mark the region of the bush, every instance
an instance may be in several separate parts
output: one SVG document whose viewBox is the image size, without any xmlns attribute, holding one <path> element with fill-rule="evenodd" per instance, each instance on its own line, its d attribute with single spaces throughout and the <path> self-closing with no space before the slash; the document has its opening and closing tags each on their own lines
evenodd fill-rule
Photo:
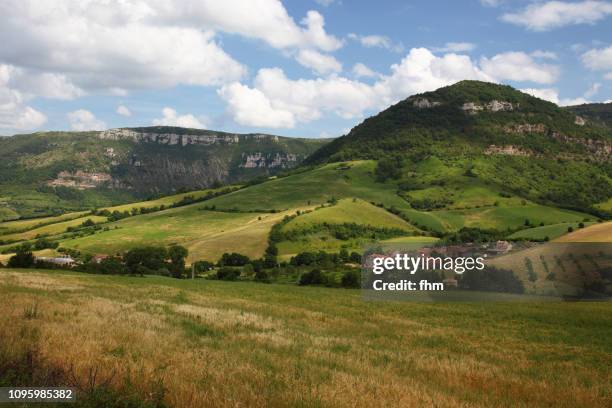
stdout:
<svg viewBox="0 0 612 408">
<path fill-rule="evenodd" d="M 268 283 L 271 281 L 267 272 L 263 270 L 260 270 L 255 273 L 254 280 L 258 282 Z"/>
<path fill-rule="evenodd" d="M 314 269 L 309 272 L 302 274 L 299 281 L 299 285 L 316 285 L 325 284 L 327 281 L 326 277 L 322 273 L 320 269 Z"/>
<path fill-rule="evenodd" d="M 35 259 L 31 251 L 20 248 L 16 254 L 9 259 L 7 267 L 18 268 L 32 268 L 35 264 Z"/>
<path fill-rule="evenodd" d="M 341 280 L 341 286 L 345 288 L 360 288 L 361 284 L 360 283 L 360 274 L 358 271 L 354 270 L 349 270 L 344 273 Z"/>
<path fill-rule="evenodd" d="M 238 279 L 240 275 L 240 270 L 239 270 L 235 268 L 225 267 L 221 267 L 217 272 L 216 277 L 217 275 L 217 279 L 221 280 L 230 281 L 234 281 Z"/>
<path fill-rule="evenodd" d="M 218 266 L 243 266 L 250 262 L 249 257 L 238 253 L 224 253 L 218 262 Z"/>
</svg>

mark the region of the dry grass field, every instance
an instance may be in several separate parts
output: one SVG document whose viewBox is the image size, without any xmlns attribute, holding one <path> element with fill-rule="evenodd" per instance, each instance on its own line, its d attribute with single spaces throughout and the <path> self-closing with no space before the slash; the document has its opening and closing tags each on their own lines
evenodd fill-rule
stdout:
<svg viewBox="0 0 612 408">
<path fill-rule="evenodd" d="M 0 282 L 0 386 L 12 372 L 12 383 L 77 386 L 82 406 L 161 407 L 429 407 L 609 407 L 612 403 L 612 305 L 608 303 L 520 303 L 444 304 L 365 302 L 359 291 L 284 285 L 201 280 L 189 281 L 158 277 L 115 277 L 72 273 L 1 269 Z"/>
</svg>

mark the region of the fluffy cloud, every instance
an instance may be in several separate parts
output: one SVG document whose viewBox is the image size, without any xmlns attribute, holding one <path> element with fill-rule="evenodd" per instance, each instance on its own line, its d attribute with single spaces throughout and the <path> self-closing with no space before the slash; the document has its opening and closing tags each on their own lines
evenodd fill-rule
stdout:
<svg viewBox="0 0 612 408">
<path fill-rule="evenodd" d="M 315 48 L 325 51 L 334 51 L 342 46 L 342 41 L 326 32 L 324 27 L 325 23 L 322 15 L 316 11 L 309 10 L 299 26 L 288 14 L 281 1 L 277 0 L 223 0 L 184 0 L 179 1 L 165 0 L 157 0 L 149 1 L 139 0 L 145 7 L 149 7 L 154 18 L 161 19 L 172 24 L 185 25 L 195 28 L 207 27 L 211 29 L 240 35 L 261 40 L 273 47 L 281 49 L 294 48 Z"/>
<path fill-rule="evenodd" d="M 588 51 L 583 54 L 581 58 L 584 65 L 588 68 L 592 70 L 604 71 L 612 70 L 612 46 L 608 46 L 610 47 L 599 49 L 593 49 Z"/>
<path fill-rule="evenodd" d="M 165 107 L 162 111 L 163 118 L 154 119 L 152 122 L 153 125 L 160 126 L 173 126 L 191 128 L 206 128 L 206 125 L 202 121 L 191 114 L 182 115 L 178 115 L 177 111 L 169 107 Z"/>
<path fill-rule="evenodd" d="M 332 56 L 323 54 L 314 50 L 301 50 L 295 59 L 302 65 L 311 69 L 315 72 L 321 75 L 324 75 L 332 73 L 337 73 L 342 71 L 342 64 Z"/>
<path fill-rule="evenodd" d="M 587 97 L 567 98 L 560 98 L 558 90 L 553 88 L 527 88 L 525 89 L 521 89 L 521 91 L 529 94 L 538 98 L 549 101 L 561 106 L 568 106 L 584 104 L 590 102 Z M 589 92 L 588 90 L 585 94 L 585 97 Z"/>
<path fill-rule="evenodd" d="M 529 5 L 523 10 L 517 13 L 509 13 L 505 14 L 500 18 L 504 21 L 525 27 L 530 30 L 537 31 L 545 31 L 569 25 L 586 24 L 593 24 L 603 19 L 612 13 L 612 3 L 605 1 L 589 1 L 575 2 L 550 1 L 543 3 L 537 2 Z"/>
<path fill-rule="evenodd" d="M 536 63 L 529 55 L 522 53 L 507 53 L 481 59 L 479 64 L 468 56 L 453 53 L 437 56 L 425 48 L 414 48 L 397 64 L 392 65 L 388 75 L 376 74 L 363 64 L 357 64 L 352 68 L 355 77 L 375 75 L 377 79 L 372 85 L 334 75 L 327 78 L 293 80 L 288 78 L 282 70 L 277 68 L 259 70 L 251 87 L 237 82 L 223 87 L 218 93 L 227 105 L 227 112 L 237 123 L 247 126 L 282 128 L 290 128 L 299 123 L 306 123 L 320 118 L 325 114 L 330 113 L 345 118 L 359 118 L 367 111 L 382 109 L 413 94 L 429 91 L 466 79 L 470 79 L 497 82 L 509 79 L 539 83 L 553 82 L 558 74 L 556 66 Z"/>
<path fill-rule="evenodd" d="M 374 71 L 364 64 L 362 63 L 357 63 L 353 66 L 352 71 L 353 75 L 358 78 L 365 77 L 377 77 L 379 74 Z"/>
<path fill-rule="evenodd" d="M 140 0 L 106 2 L 101 0 L 82 2 L 75 0 L 51 0 L 43 2 L 32 0 L 8 0 L 0 3 L 0 13 L 3 17 L 3 22 L 0 26 L 0 36 L 5 44 L 0 50 L 0 58 L 17 66 L 23 66 L 57 75 L 80 88 L 91 90 L 121 90 L 137 88 L 157 88 L 174 86 L 178 84 L 203 85 L 217 85 L 238 79 L 246 72 L 245 68 L 224 52 L 215 41 L 215 35 L 212 30 L 185 26 L 173 25 L 161 21 L 162 1 L 148 3 Z"/>
<path fill-rule="evenodd" d="M 557 66 L 538 63 L 530 56 L 522 52 L 506 52 L 495 56 L 489 59 L 484 56 L 481 60 L 481 66 L 484 72 L 494 78 L 499 80 L 530 81 L 545 84 L 549 84 L 555 82 L 559 75 L 559 70 Z"/>
<path fill-rule="evenodd" d="M 436 48 L 432 49 L 435 51 L 442 52 L 465 52 L 470 51 L 476 48 L 475 44 L 467 42 L 447 42 L 444 47 Z"/>
<path fill-rule="evenodd" d="M 270 99 L 261 91 L 257 89 L 253 89 L 239 83 L 235 83 L 223 87 L 218 92 L 220 97 L 226 101 L 228 107 L 228 111 L 236 122 L 242 125 L 250 126 L 274 128 L 294 128 L 296 121 L 292 112 L 278 108 L 272 106 Z"/>
<path fill-rule="evenodd" d="M 29 130 L 37 128 L 43 125 L 47 119 L 45 115 L 30 106 L 26 103 L 27 98 L 23 93 L 10 87 L 12 77 L 15 71 L 11 66 L 0 64 L 0 129 L 6 129 L 11 131 L 18 130 Z"/>
<path fill-rule="evenodd" d="M 70 124 L 72 130 L 79 131 L 83 131 L 102 130 L 106 129 L 106 124 L 102 121 L 97 119 L 93 113 L 87 110 L 83 109 L 78 109 L 80 110 L 73 111 L 67 114 L 67 117 Z"/>
<path fill-rule="evenodd" d="M 400 44 L 394 44 L 391 39 L 385 36 L 379 35 L 359 35 L 351 32 L 348 36 L 349 39 L 359 42 L 363 46 L 367 48 L 375 48 L 373 47 L 383 48 L 397 52 L 402 52 L 404 47 Z"/>
<path fill-rule="evenodd" d="M 132 114 L 130 110 L 125 106 L 123 105 L 119 105 L 116 110 L 116 113 L 122 116 L 126 117 L 130 117 Z"/>
</svg>

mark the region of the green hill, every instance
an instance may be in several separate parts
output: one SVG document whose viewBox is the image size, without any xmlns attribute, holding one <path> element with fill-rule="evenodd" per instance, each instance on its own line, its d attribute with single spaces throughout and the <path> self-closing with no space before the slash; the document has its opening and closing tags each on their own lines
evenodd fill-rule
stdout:
<svg viewBox="0 0 612 408">
<path fill-rule="evenodd" d="M 579 116 L 587 121 L 590 121 L 612 129 L 612 101 L 607 103 L 599 103 L 585 104 L 574 106 L 566 107 L 564 108 Z"/>
<path fill-rule="evenodd" d="M 327 141 L 319 139 L 302 139 L 260 134 L 235 134 L 204 130 L 169 127 L 152 127 L 148 128 L 114 129 L 102 132 L 45 132 L 0 138 L 0 149 L 3 159 L 0 163 L 0 220 L 56 214 L 64 211 L 109 206 L 182 191 L 199 189 L 217 185 L 243 181 L 262 176 L 269 176 L 294 167 Z"/>
<path fill-rule="evenodd" d="M 397 179 L 400 188 L 417 209 L 446 207 L 488 205 L 487 195 L 482 188 L 523 198 L 544 204 L 591 211 L 597 203 L 606 202 L 612 195 L 610 152 L 612 148 L 612 131 L 594 121 L 582 121 L 572 112 L 509 87 L 476 81 L 463 81 L 454 85 L 411 97 L 366 120 L 351 130 L 349 134 L 333 141 L 320 149 L 306 160 L 307 165 L 361 159 L 376 159 L 380 161 L 379 178 Z"/>
</svg>

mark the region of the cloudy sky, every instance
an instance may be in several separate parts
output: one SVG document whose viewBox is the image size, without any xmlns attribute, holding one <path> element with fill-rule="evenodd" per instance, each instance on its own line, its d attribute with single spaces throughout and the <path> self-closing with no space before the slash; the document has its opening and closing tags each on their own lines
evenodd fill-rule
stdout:
<svg viewBox="0 0 612 408">
<path fill-rule="evenodd" d="M 340 135 L 370 115 L 414 93 L 428 91 L 466 78 L 506 83 L 562 105 L 612 100 L 612 1 L 452 0 L 81 0 L 1 0 L 0 11 L 0 134 L 6 135 L 41 130 L 89 130 L 128 126 L 172 125 L 242 132 L 264 132 L 295 136 L 320 137 Z"/>
</svg>

